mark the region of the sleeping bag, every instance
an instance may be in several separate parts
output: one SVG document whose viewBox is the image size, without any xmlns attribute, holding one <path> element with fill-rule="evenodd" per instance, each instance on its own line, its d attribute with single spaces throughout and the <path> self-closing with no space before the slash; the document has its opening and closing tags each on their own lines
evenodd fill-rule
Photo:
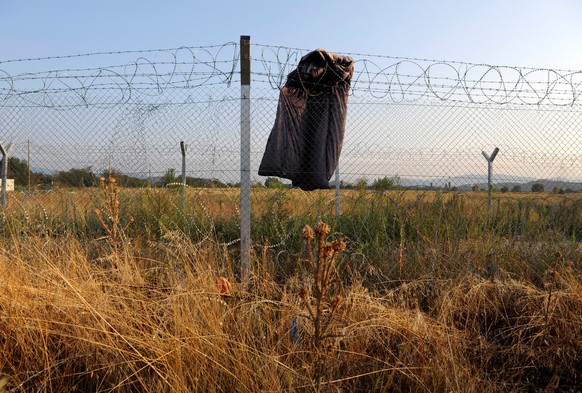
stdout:
<svg viewBox="0 0 582 393">
<path fill-rule="evenodd" d="M 348 95 L 354 68 L 353 61 L 350 57 L 335 54 L 319 49 L 303 56 L 298 65 L 287 77 L 286 83 L 280 91 L 275 123 L 271 131 L 259 169 L 259 176 L 275 176 L 291 180 L 293 186 L 306 190 L 324 189 L 329 187 L 329 182 L 338 164 L 343 142 L 346 120 Z"/>
</svg>

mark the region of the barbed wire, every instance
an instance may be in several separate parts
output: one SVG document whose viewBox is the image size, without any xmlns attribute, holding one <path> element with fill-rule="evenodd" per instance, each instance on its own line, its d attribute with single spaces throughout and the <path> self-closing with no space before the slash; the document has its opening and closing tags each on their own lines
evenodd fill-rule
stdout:
<svg viewBox="0 0 582 393">
<path fill-rule="evenodd" d="M 355 58 L 355 67 L 351 92 L 352 96 L 370 96 L 377 99 L 388 99 L 393 102 L 416 102 L 424 99 L 482 104 L 552 105 L 567 106 L 579 104 L 582 91 L 582 70 L 563 70 L 478 64 L 455 61 L 448 61 L 359 54 L 355 53 L 340 53 Z M 296 48 L 276 47 L 268 45 L 256 45 L 260 55 L 254 58 L 263 68 L 253 70 L 258 80 L 268 84 L 273 88 L 281 89 L 284 84 L 286 76 L 308 50 Z"/>
<path fill-rule="evenodd" d="M 0 68 L 0 101 L 3 105 L 49 107 L 53 108 L 98 105 L 119 105 L 140 97 L 159 96 L 172 89 L 186 89 L 217 84 L 230 86 L 235 75 L 238 62 L 238 46 L 235 42 L 220 45 L 196 47 L 186 47 L 140 51 L 104 52 L 86 54 L 0 61 L 0 67 L 8 65 L 26 69 L 34 65 L 42 69 L 38 71 L 19 72 L 13 75 Z M 137 59 L 97 66 L 62 66 L 73 60 L 87 62 L 96 57 L 113 57 L 113 61 L 128 55 L 140 55 Z M 43 66 L 57 60 L 60 67 L 47 70 Z M 64 93 L 70 93 L 74 100 L 65 104 L 61 102 L 64 96 L 70 100 Z M 95 93 L 109 92 L 108 98 L 99 100 Z M 151 60 L 144 56 L 155 55 Z M 21 100 L 14 103 L 17 98 Z"/>
<path fill-rule="evenodd" d="M 238 74 L 238 43 L 231 42 L 220 45 L 134 51 L 102 52 L 73 55 L 0 61 L 0 101 L 3 106 L 36 106 L 53 108 L 98 105 L 116 105 L 129 102 L 138 97 L 159 97 L 169 90 L 218 85 L 230 85 Z M 542 106 L 571 106 L 579 104 L 582 91 L 582 70 L 564 70 L 490 65 L 461 62 L 350 53 L 341 53 L 354 58 L 355 64 L 351 96 L 402 103 L 428 101 L 480 104 Z M 289 47 L 254 44 L 252 73 L 254 82 L 267 84 L 273 89 L 279 89 L 284 85 L 286 77 L 309 50 Z M 9 66 L 17 71 L 12 74 L 1 68 Z M 41 70 L 19 71 L 34 66 Z M 97 60 L 106 61 L 105 65 L 94 65 Z M 46 68 L 56 62 L 59 67 Z"/>
</svg>

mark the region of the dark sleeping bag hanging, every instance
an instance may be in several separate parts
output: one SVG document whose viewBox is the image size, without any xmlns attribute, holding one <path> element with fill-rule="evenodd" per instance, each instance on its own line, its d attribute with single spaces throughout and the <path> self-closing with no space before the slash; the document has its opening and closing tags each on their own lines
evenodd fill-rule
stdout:
<svg viewBox="0 0 582 393">
<path fill-rule="evenodd" d="M 338 55 L 319 49 L 303 56 L 296 69 L 289 74 L 285 85 L 280 92 L 275 123 L 268 139 L 265 151 L 259 169 L 259 176 L 275 176 L 291 180 L 293 186 L 306 190 L 324 189 L 329 187 L 329 182 L 337 166 L 342 148 L 346 120 L 348 95 L 354 67 L 351 57 Z"/>
</svg>

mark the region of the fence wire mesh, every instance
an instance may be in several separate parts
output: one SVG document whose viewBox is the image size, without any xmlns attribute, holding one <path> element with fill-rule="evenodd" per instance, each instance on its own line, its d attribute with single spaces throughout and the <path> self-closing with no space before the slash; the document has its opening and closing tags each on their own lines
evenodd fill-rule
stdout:
<svg viewBox="0 0 582 393">
<path fill-rule="evenodd" d="M 290 188 L 289 180 L 257 175 L 275 119 L 280 92 L 290 74 L 309 50 L 253 44 L 251 48 L 251 152 L 253 240 L 254 251 L 272 252 L 281 263 L 302 249 L 296 235 L 303 224 L 320 219 L 335 222 L 337 231 L 361 245 L 375 238 L 395 246 L 376 251 L 353 250 L 352 261 L 370 259 L 372 254 L 400 262 L 391 269 L 401 269 L 405 259 L 405 239 L 430 240 L 433 247 L 446 237 L 458 243 L 473 229 L 493 225 L 500 234 L 531 238 L 552 232 L 552 239 L 576 238 L 581 226 L 579 192 L 582 188 L 582 148 L 578 136 L 582 123 L 581 108 L 582 71 L 540 69 L 345 53 L 354 60 L 344 139 L 336 173 L 330 178 L 330 190 L 305 191 Z M 136 228 L 152 237 L 162 238 L 178 228 L 197 241 L 217 241 L 226 246 L 239 242 L 240 120 L 239 44 L 227 43 L 222 45 L 0 61 L 0 141 L 13 144 L 8 161 L 8 178 L 15 178 L 15 191 L 8 193 L 7 207 L 3 210 L 5 227 L 11 219 L 31 230 L 44 231 L 48 226 L 90 231 L 100 230 L 92 210 L 102 207 L 98 178 L 113 176 L 123 188 L 120 198 L 127 216 L 134 215 Z M 486 156 L 499 148 L 490 185 Z M 415 254 L 418 262 L 436 250 L 427 247 Z M 550 220 L 542 226 L 527 227 L 542 218 Z M 179 147 L 182 140 L 188 147 L 184 158 Z M 186 169 L 184 180 L 181 171 L 183 157 Z"/>
</svg>

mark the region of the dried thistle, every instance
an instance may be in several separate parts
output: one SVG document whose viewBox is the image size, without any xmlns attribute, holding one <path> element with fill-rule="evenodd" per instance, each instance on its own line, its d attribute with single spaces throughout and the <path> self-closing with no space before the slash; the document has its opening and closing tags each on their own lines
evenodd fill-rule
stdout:
<svg viewBox="0 0 582 393">
<path fill-rule="evenodd" d="M 334 253 L 334 248 L 332 244 L 333 243 L 328 242 L 324 244 L 323 249 L 324 257 L 327 258 L 332 257 Z"/>
<path fill-rule="evenodd" d="M 319 236 L 325 236 L 330 233 L 331 229 L 329 225 L 321 221 L 317 223 L 315 227 L 315 233 Z"/>
<path fill-rule="evenodd" d="M 115 187 L 116 179 L 110 176 L 107 180 L 104 176 L 100 176 L 99 181 L 102 189 L 105 205 L 103 209 L 95 209 L 95 213 L 100 223 L 110 240 L 115 252 L 117 251 L 118 244 L 121 240 L 122 231 L 127 228 L 128 225 L 134 221 L 133 215 L 128 221 L 124 228 L 120 228 L 120 221 L 119 196 L 121 189 L 120 187 Z M 107 217 L 104 217 L 101 210 L 105 210 L 107 213 Z"/>
<path fill-rule="evenodd" d="M 231 285 L 229 281 L 224 277 L 220 276 L 216 278 L 215 283 L 216 288 L 221 297 L 230 297 L 231 295 Z"/>
<path fill-rule="evenodd" d="M 313 229 L 308 225 L 305 225 L 305 226 L 302 232 L 302 238 L 305 240 L 308 257 L 307 261 L 312 267 L 316 264 L 315 263 L 313 255 L 313 240 L 315 236 Z"/>
<path fill-rule="evenodd" d="M 313 230 L 309 225 L 305 225 L 302 232 L 302 238 L 306 241 L 314 240 L 315 234 Z"/>
<path fill-rule="evenodd" d="M 338 256 L 346 247 L 346 243 L 341 238 L 329 242 L 324 239 L 331 231 L 330 226 L 323 222 L 319 222 L 314 229 L 306 225 L 301 234 L 306 243 L 313 281 L 313 289 L 310 293 L 304 286 L 300 289 L 299 296 L 309 315 L 308 319 L 314 328 L 311 342 L 317 354 L 314 360 L 316 379 L 318 385 L 324 376 L 325 368 L 323 363 L 325 359 L 324 355 L 327 339 L 334 336 L 332 321 L 340 308 L 343 300 L 341 296 L 337 294 L 339 281 L 335 267 Z"/>
<path fill-rule="evenodd" d="M 332 242 L 332 246 L 335 252 L 339 252 L 343 251 L 346 247 L 346 243 L 341 239 L 337 239 Z"/>
</svg>

